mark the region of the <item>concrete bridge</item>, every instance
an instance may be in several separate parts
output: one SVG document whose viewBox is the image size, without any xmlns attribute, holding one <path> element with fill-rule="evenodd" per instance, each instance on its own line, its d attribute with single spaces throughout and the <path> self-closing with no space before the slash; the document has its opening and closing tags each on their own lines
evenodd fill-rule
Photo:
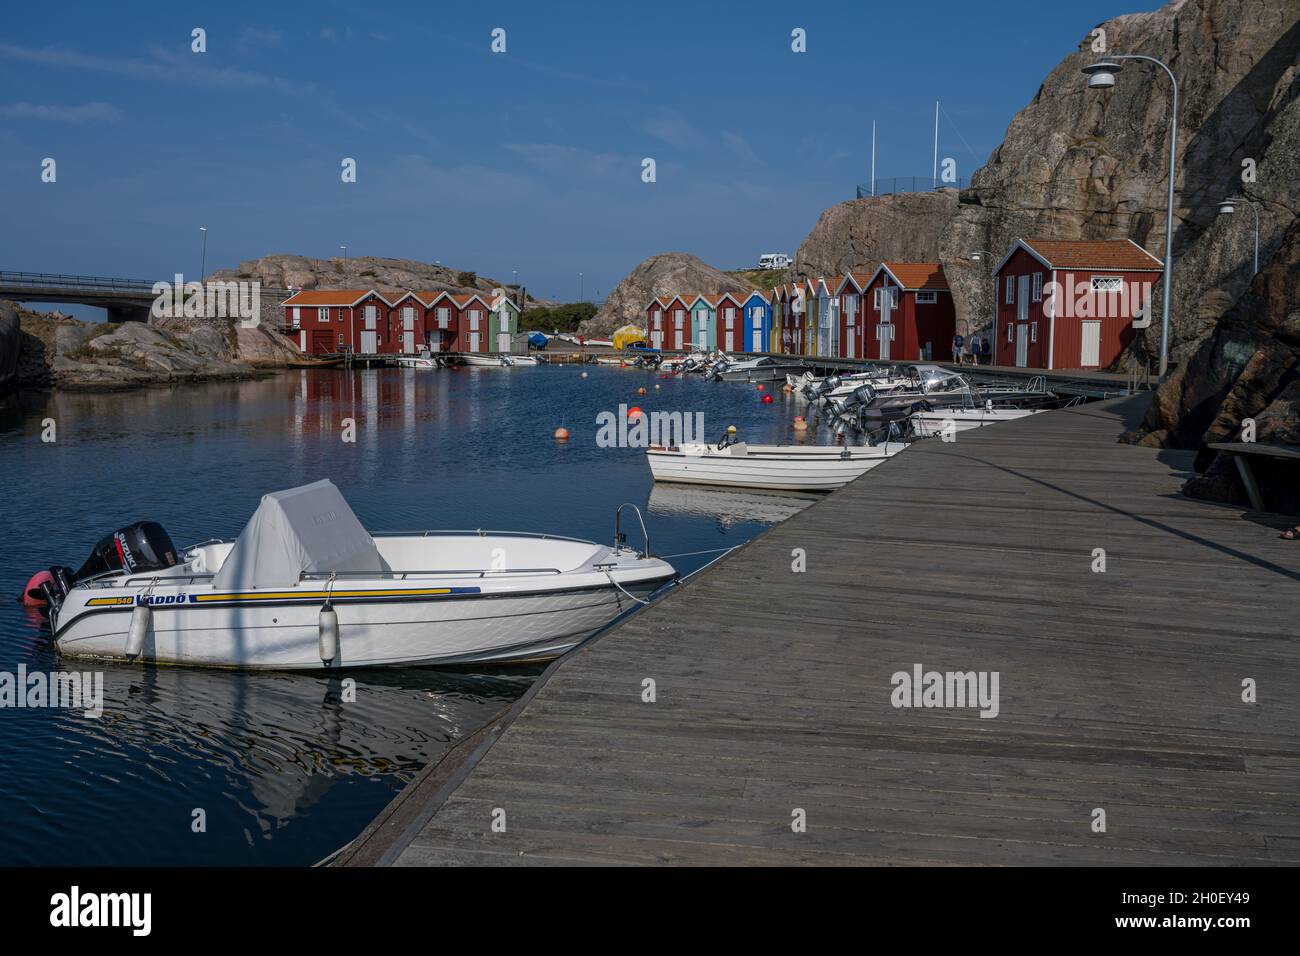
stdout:
<svg viewBox="0 0 1300 956">
<path fill-rule="evenodd" d="M 0 298 L 24 302 L 73 303 L 106 309 L 108 322 L 138 321 L 149 322 L 151 305 L 156 297 L 153 289 L 156 281 L 111 277 L 0 271 Z M 259 289 L 261 296 L 282 299 L 291 294 L 291 290 L 264 288 Z M 173 282 L 174 276 L 158 281 Z"/>
</svg>

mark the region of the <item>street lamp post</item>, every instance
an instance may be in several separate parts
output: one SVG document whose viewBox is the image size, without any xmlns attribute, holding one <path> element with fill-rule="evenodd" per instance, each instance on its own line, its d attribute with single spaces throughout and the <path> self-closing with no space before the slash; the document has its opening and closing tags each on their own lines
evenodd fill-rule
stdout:
<svg viewBox="0 0 1300 956">
<path fill-rule="evenodd" d="M 1257 204 L 1243 197 L 1229 197 L 1219 203 L 1218 211 L 1220 215 L 1229 215 L 1235 213 L 1235 203 L 1245 203 L 1251 206 L 1254 215 L 1254 260 L 1252 276 L 1258 273 L 1259 269 L 1259 210 Z"/>
<path fill-rule="evenodd" d="M 1158 59 L 1148 56 L 1136 54 L 1108 54 L 1106 58 L 1082 68 L 1082 72 L 1088 75 L 1088 87 L 1094 89 L 1109 89 L 1115 85 L 1115 76 L 1122 68 L 1119 60 L 1140 60 L 1157 65 L 1168 75 L 1172 88 L 1166 221 L 1162 287 L 1162 312 L 1159 381 L 1163 382 L 1168 374 L 1170 289 L 1172 269 L 1172 226 L 1176 161 L 1178 98 L 1178 86 L 1176 78 L 1167 65 Z"/>
<path fill-rule="evenodd" d="M 206 274 L 206 253 L 207 229 L 204 225 L 199 227 L 202 237 L 202 255 L 201 262 L 200 281 L 203 281 Z"/>
<path fill-rule="evenodd" d="M 992 293 L 992 310 L 991 333 L 993 341 L 990 353 L 990 364 L 996 364 L 998 340 L 997 331 L 997 316 L 998 292 L 995 278 Z M 996 257 L 990 250 L 978 249 L 969 254 L 970 261 L 980 263 L 985 256 L 991 264 L 996 263 Z"/>
<path fill-rule="evenodd" d="M 345 263 L 347 259 L 347 245 L 339 245 L 343 255 L 342 257 Z"/>
</svg>

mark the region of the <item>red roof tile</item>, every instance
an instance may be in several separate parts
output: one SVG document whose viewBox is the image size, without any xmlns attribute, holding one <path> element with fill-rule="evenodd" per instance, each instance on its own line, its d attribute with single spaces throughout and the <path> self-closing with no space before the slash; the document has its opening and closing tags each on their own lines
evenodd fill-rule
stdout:
<svg viewBox="0 0 1300 956">
<path fill-rule="evenodd" d="M 1021 241 L 1049 263 L 1052 268 L 1107 269 L 1138 271 L 1161 271 L 1163 266 L 1160 260 L 1130 240 L 1051 240 L 1027 239 Z"/>
<path fill-rule="evenodd" d="M 937 263 L 915 263 L 886 262 L 882 263 L 899 282 L 905 290 L 950 290 L 941 265 Z"/>
</svg>

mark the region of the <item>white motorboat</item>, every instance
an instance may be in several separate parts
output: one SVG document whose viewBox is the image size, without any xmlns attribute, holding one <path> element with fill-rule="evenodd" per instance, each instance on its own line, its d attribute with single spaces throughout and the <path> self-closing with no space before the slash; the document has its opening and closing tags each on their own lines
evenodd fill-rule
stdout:
<svg viewBox="0 0 1300 956">
<path fill-rule="evenodd" d="M 907 443 L 893 442 L 861 447 L 751 445 L 738 441 L 733 444 L 688 443 L 672 447 L 651 446 L 647 451 L 649 465 L 656 481 L 794 491 L 829 491 L 843 486 L 907 447 Z"/>
<path fill-rule="evenodd" d="M 438 369 L 442 363 L 427 353 L 421 353 L 416 355 L 400 355 L 393 360 L 398 367 L 426 370 Z"/>
<path fill-rule="evenodd" d="M 235 543 L 210 541 L 178 553 L 158 524 L 134 525 L 103 540 L 80 572 L 55 567 L 55 583 L 44 584 L 57 651 L 76 657 L 257 669 L 316 669 L 544 659 L 563 653 L 675 578 L 673 567 L 648 554 L 624 547 L 617 514 L 614 547 L 558 536 L 489 532 L 431 532 L 370 536 L 333 483 L 326 480 L 266 496 Z"/>
<path fill-rule="evenodd" d="M 539 360 L 536 356 L 520 354 L 512 354 L 510 355 L 503 355 L 502 358 L 511 366 L 518 366 L 522 367 L 537 366 L 540 364 Z"/>
<path fill-rule="evenodd" d="M 1019 419 L 1042 412 L 1042 408 L 991 407 L 991 402 L 983 406 L 950 408 L 934 411 L 920 411 L 910 414 L 907 419 L 913 435 L 917 437 L 929 437 L 942 436 L 946 430 L 961 431 Z"/>
<path fill-rule="evenodd" d="M 461 360 L 464 365 L 473 367 L 496 368 L 506 368 L 513 367 L 512 356 L 502 353 L 461 353 Z"/>
<path fill-rule="evenodd" d="M 725 382 L 767 382 L 787 380 L 789 376 L 801 371 L 804 367 L 802 363 L 780 360 L 770 355 L 737 362 L 717 363 L 711 370 L 714 377 Z"/>
</svg>

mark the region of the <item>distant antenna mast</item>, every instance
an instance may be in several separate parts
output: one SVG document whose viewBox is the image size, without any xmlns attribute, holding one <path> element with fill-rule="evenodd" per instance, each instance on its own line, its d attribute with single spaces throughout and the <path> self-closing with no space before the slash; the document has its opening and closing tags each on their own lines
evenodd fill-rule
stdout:
<svg viewBox="0 0 1300 956">
<path fill-rule="evenodd" d="M 875 197 L 876 191 L 876 121 L 873 120 L 872 127 L 872 143 L 871 166 L 871 196 Z"/>
<path fill-rule="evenodd" d="M 937 186 L 937 162 L 938 144 L 939 122 L 939 109 L 940 105 L 938 100 L 936 100 L 934 130 L 934 146 L 932 172 L 932 189 Z"/>
</svg>

